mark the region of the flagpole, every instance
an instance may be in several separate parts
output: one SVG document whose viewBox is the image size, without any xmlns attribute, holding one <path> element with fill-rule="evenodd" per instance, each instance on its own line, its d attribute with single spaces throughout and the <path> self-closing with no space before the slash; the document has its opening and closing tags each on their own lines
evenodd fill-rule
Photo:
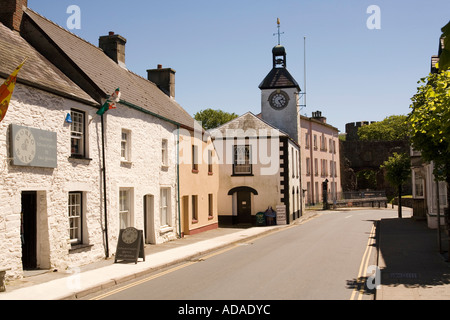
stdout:
<svg viewBox="0 0 450 320">
<path fill-rule="evenodd" d="M 102 167 L 103 175 L 103 184 L 104 212 L 104 216 L 105 226 L 104 230 L 105 236 L 105 249 L 106 259 L 110 258 L 109 257 L 109 251 L 108 230 L 108 222 L 107 207 L 106 186 L 106 171 L 105 150 L 105 144 L 104 123 L 104 116 L 102 113 L 101 117 L 101 121 L 102 141 L 102 147 L 103 169 Z"/>
</svg>

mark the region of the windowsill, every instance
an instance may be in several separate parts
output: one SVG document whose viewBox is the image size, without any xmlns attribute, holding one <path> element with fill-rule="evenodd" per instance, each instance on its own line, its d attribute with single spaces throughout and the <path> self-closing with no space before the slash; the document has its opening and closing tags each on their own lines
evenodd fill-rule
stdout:
<svg viewBox="0 0 450 320">
<path fill-rule="evenodd" d="M 93 244 L 73 244 L 69 250 L 69 253 L 73 253 L 78 250 L 86 249 L 90 248 L 94 246 Z"/>
<path fill-rule="evenodd" d="M 90 161 L 94 160 L 92 158 L 88 158 L 83 156 L 75 155 L 71 155 L 69 158 L 69 160 L 79 160 L 86 161 Z"/>
<path fill-rule="evenodd" d="M 213 220 L 214 218 L 214 216 L 212 216 L 208 215 L 208 220 Z"/>
<path fill-rule="evenodd" d="M 121 166 L 130 168 L 132 166 L 133 162 L 128 160 L 121 160 L 120 163 Z"/>
<path fill-rule="evenodd" d="M 234 177 L 249 176 L 255 176 L 252 174 L 233 174 L 230 176 Z"/>
<path fill-rule="evenodd" d="M 166 171 L 168 171 L 169 167 L 169 165 L 162 164 L 161 166 L 161 170 Z"/>
<path fill-rule="evenodd" d="M 197 224 L 198 222 L 198 220 L 196 219 L 192 219 L 192 224 Z"/>
<path fill-rule="evenodd" d="M 208 175 L 211 176 L 213 175 L 213 172 L 208 172 Z"/>
<path fill-rule="evenodd" d="M 196 173 L 195 174 L 199 173 L 199 170 L 197 169 L 192 169 L 192 173 Z"/>
<path fill-rule="evenodd" d="M 161 226 L 159 230 L 160 234 L 171 232 L 173 232 L 173 227 L 169 226 Z"/>
</svg>

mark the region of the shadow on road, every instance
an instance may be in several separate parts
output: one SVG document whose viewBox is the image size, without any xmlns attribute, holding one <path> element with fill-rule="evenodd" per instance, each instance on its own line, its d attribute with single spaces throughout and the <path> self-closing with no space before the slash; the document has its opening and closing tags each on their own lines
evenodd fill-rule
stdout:
<svg viewBox="0 0 450 320">
<path fill-rule="evenodd" d="M 378 231 L 379 237 L 379 253 L 381 273 L 381 286 L 397 286 L 402 285 L 407 288 L 426 287 L 437 286 L 450 283 L 450 266 L 439 252 L 438 243 L 437 231 L 429 229 L 425 223 L 409 218 L 397 219 L 382 219 L 380 223 L 380 227 Z M 448 251 L 448 237 L 443 233 L 442 249 Z"/>
</svg>

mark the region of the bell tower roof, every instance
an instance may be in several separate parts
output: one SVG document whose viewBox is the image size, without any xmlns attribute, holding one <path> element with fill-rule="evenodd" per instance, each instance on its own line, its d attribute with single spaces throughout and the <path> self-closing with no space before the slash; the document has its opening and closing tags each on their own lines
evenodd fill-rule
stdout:
<svg viewBox="0 0 450 320">
<path fill-rule="evenodd" d="M 272 49 L 273 61 L 273 68 L 262 82 L 259 87 L 262 91 L 264 89 L 285 88 L 296 88 L 301 92 L 299 85 L 286 68 L 286 59 L 287 55 L 286 50 L 284 46 L 280 44 L 280 39 L 282 34 L 280 31 L 280 21 L 281 20 L 277 19 L 278 28 L 278 32 L 273 35 L 278 35 L 278 44 Z"/>
</svg>

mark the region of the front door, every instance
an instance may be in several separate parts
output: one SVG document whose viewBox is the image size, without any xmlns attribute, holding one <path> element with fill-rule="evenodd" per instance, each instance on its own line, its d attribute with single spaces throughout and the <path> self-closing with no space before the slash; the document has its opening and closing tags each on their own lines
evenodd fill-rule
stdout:
<svg viewBox="0 0 450 320">
<path fill-rule="evenodd" d="M 145 242 L 148 244 L 156 244 L 154 222 L 154 196 L 152 195 L 147 195 L 145 196 L 144 197 L 144 224 Z"/>
<path fill-rule="evenodd" d="M 251 223 L 251 192 L 249 191 L 240 191 L 238 192 L 237 193 L 237 199 L 238 223 Z"/>
<path fill-rule="evenodd" d="M 23 192 L 22 197 L 21 226 L 22 252 L 22 262 L 24 270 L 31 270 L 37 268 L 37 192 Z"/>
</svg>

